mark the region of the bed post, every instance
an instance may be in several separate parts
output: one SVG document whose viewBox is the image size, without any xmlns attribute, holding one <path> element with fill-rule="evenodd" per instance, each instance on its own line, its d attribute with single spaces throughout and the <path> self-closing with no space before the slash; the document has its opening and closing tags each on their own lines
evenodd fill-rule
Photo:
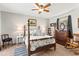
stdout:
<svg viewBox="0 0 79 59">
<path fill-rule="evenodd" d="M 28 21 L 28 56 L 30 56 L 30 29 L 29 18 Z"/>
<path fill-rule="evenodd" d="M 54 52 L 56 49 L 56 42 L 54 45 Z"/>
</svg>

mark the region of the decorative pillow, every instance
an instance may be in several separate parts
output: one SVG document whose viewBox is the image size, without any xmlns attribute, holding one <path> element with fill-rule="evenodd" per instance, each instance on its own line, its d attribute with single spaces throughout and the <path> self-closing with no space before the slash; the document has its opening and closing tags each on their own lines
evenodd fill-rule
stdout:
<svg viewBox="0 0 79 59">
<path fill-rule="evenodd" d="M 44 36 L 45 34 L 44 32 L 43 34 L 41 30 L 36 28 L 32 28 L 30 31 L 30 35 L 33 36 Z"/>
</svg>

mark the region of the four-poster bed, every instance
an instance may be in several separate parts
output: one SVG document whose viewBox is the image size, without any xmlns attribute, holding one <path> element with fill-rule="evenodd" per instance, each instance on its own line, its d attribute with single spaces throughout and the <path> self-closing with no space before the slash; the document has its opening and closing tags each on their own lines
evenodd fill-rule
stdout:
<svg viewBox="0 0 79 59">
<path fill-rule="evenodd" d="M 30 36 L 30 40 L 28 40 L 30 42 L 27 44 L 27 40 L 26 39 L 25 42 L 26 45 L 28 45 L 28 55 L 30 55 L 38 52 L 44 50 L 48 49 L 52 47 L 54 47 L 54 51 L 56 49 L 56 45 L 55 41 L 52 36 Z"/>
<path fill-rule="evenodd" d="M 40 51 L 48 49 L 52 47 L 54 47 L 54 51 L 56 48 L 56 44 L 55 40 L 52 36 L 46 35 L 35 36 L 31 36 L 30 33 L 30 28 L 29 19 L 28 22 L 28 37 L 27 35 L 25 39 L 29 39 L 24 41 L 26 42 L 25 43 L 28 49 L 28 54 L 29 56 Z"/>
</svg>

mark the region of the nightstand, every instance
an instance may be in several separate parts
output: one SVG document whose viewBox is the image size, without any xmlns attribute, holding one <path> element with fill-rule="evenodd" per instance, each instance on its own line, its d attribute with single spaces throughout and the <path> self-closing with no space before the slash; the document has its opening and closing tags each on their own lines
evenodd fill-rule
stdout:
<svg viewBox="0 0 79 59">
<path fill-rule="evenodd" d="M 23 36 L 17 36 L 16 41 L 16 43 L 20 44 L 18 43 L 23 43 Z"/>
</svg>

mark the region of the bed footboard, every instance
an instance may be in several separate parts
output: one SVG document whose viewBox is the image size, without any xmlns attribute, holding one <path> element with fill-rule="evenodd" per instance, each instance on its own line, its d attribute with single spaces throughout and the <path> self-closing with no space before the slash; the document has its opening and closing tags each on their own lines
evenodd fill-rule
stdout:
<svg viewBox="0 0 79 59">
<path fill-rule="evenodd" d="M 38 52 L 46 50 L 51 48 L 54 47 L 54 52 L 56 49 L 56 43 L 52 44 L 46 45 L 45 46 L 39 47 L 34 51 L 30 51 L 29 54 L 30 55 L 35 54 L 33 53 L 38 53 Z"/>
</svg>

